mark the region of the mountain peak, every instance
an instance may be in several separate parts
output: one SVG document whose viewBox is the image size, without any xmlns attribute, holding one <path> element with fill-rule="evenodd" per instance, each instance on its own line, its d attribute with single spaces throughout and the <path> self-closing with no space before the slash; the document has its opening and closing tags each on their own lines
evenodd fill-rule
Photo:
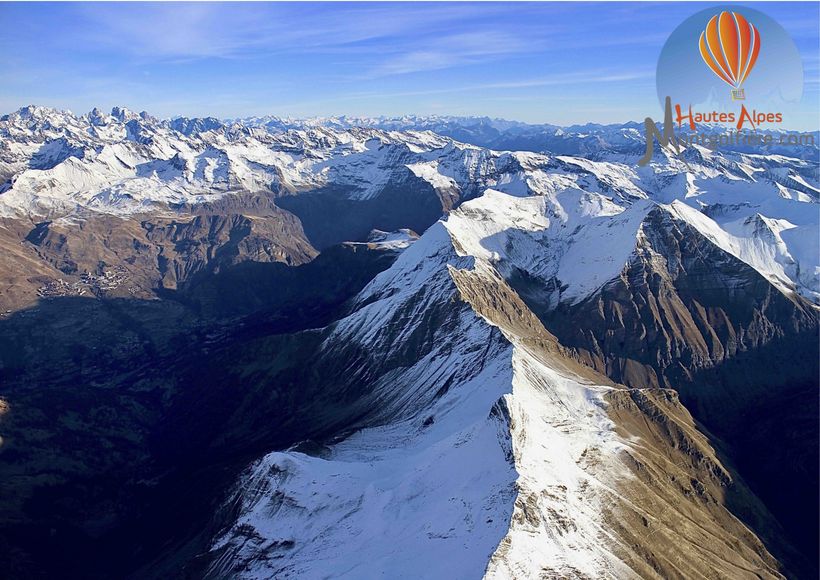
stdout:
<svg viewBox="0 0 820 580">
<path fill-rule="evenodd" d="M 43 119 L 50 116 L 59 115 L 71 115 L 70 111 L 62 111 L 49 107 L 30 104 L 19 109 L 10 115 L 5 115 L 2 119 L 7 119 L 11 117 L 16 117 L 22 119 Z"/>
<path fill-rule="evenodd" d="M 94 107 L 87 115 L 88 120 L 92 125 L 99 126 L 106 125 L 108 120 L 107 115 L 98 108 Z"/>
<path fill-rule="evenodd" d="M 141 116 L 134 112 L 124 107 L 114 106 L 111 111 L 111 116 L 121 122 L 125 122 L 130 120 L 139 118 Z"/>
</svg>

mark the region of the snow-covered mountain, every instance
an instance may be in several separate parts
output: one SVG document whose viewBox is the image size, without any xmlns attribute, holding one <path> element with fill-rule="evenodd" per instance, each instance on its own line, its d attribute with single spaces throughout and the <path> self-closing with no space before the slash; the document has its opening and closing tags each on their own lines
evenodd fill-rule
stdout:
<svg viewBox="0 0 820 580">
<path fill-rule="evenodd" d="M 3 214 L 38 213 L 49 215 L 80 207 L 111 213 L 139 213 L 161 204 L 198 203 L 233 192 L 254 193 L 263 191 L 278 196 L 330 186 L 347 187 L 346 196 L 356 200 L 372 197 L 397 174 L 407 174 L 413 164 L 435 162 L 465 185 L 481 179 L 485 151 L 426 132 L 393 132 L 376 129 L 352 128 L 340 131 L 319 126 L 274 133 L 239 124 L 225 125 L 214 119 L 177 119 L 159 122 L 143 112 L 139 115 L 117 108 L 108 116 L 96 110 L 83 116 L 36 107 L 28 107 L 0 119 L 2 141 Z M 445 189 L 450 185 L 445 177 L 437 184 Z"/>
<path fill-rule="evenodd" d="M 817 218 L 814 208 L 819 196 L 816 163 L 773 155 L 719 154 L 694 145 L 686 152 L 687 169 L 661 152 L 649 168 L 636 168 L 634 155 L 614 152 L 594 160 L 573 156 L 492 151 L 425 132 L 356 128 L 334 129 L 323 126 L 283 131 L 263 130 L 251 124 L 220 125 L 215 119 L 159 121 L 147 114 L 115 108 L 110 116 L 95 110 L 83 116 L 30 106 L 0 119 L 0 176 L 5 179 L 0 196 L 0 215 L 43 220 L 68 216 L 82 210 L 124 216 L 156 212 L 173 215 L 180 206 L 187 208 L 225 198 L 232 200 L 262 195 L 301 217 L 307 229 L 322 230 L 327 224 L 312 223 L 313 205 L 303 206 L 319 194 L 336 202 L 374 202 L 380 198 L 397 213 L 415 211 L 394 200 L 396 188 L 423 188 L 433 207 L 413 224 L 388 219 L 379 227 L 409 225 L 422 229 L 461 201 L 481 195 L 488 187 L 514 196 L 533 195 L 545 200 L 559 193 L 578 196 L 580 210 L 568 203 L 570 213 L 583 212 L 589 194 L 600 194 L 593 203 L 609 204 L 612 214 L 632 207 L 634 200 L 675 205 L 677 213 L 732 254 L 749 263 L 783 289 L 795 290 L 812 299 L 818 299 Z M 320 240 L 318 245 L 366 236 L 367 231 L 341 231 L 339 239 Z M 583 229 L 598 222 L 581 215 L 576 225 Z M 561 244 L 574 245 L 567 234 L 557 234 Z M 391 212 L 375 202 L 376 212 Z M 591 230 L 587 239 L 594 240 L 597 234 Z M 558 260 L 547 260 L 553 269 Z"/>
<path fill-rule="evenodd" d="M 481 198 L 467 202 L 429 230 L 356 298 L 355 312 L 322 332 L 320 359 L 353 361 L 335 388 L 339 398 L 359 389 L 358 416 L 338 442 L 321 445 L 309 442 L 264 456 L 244 474 L 228 504 L 239 513 L 214 540 L 208 577 L 469 578 L 609 578 L 729 576 L 742 568 L 764 578 L 780 578 L 777 565 L 759 541 L 722 505 L 722 490 L 738 486 L 671 391 L 624 389 L 580 363 L 563 349 L 507 284 L 499 270 L 529 251 L 524 240 L 540 243 L 555 211 L 534 197 L 521 198 L 490 190 Z M 595 291 L 592 271 L 573 280 L 573 297 Z M 521 232 L 515 242 L 495 241 L 487 227 Z M 588 217 L 611 218 L 611 206 L 588 204 Z M 640 218 L 631 221 L 633 250 L 640 238 Z M 676 457 L 676 446 L 685 445 L 698 459 Z M 562 215 L 552 227 L 576 226 Z M 707 554 L 696 549 L 702 541 L 711 545 Z M 576 206 L 577 197 L 570 195 L 564 202 Z M 364 359 L 352 357 L 351 352 L 369 353 Z M 326 363 L 313 361 L 320 373 Z M 487 219 L 491 207 L 497 220 Z"/>
<path fill-rule="evenodd" d="M 660 149 L 646 167 L 636 165 L 645 148 L 638 124 L 563 128 L 461 118 L 165 120 L 120 108 L 81 115 L 29 106 L 0 119 L 0 304 L 11 341 L 0 340 L 0 373 L 10 381 L 10 408 L 32 409 L 14 424 L 19 441 L 41 431 L 43 401 L 28 386 L 75 381 L 77 401 L 93 400 L 100 386 L 121 398 L 106 403 L 140 435 L 103 434 L 106 447 L 134 450 L 105 467 L 137 501 L 108 520 L 101 514 L 82 516 L 82 502 L 60 507 L 90 535 L 161 526 L 161 505 L 202 497 L 196 521 L 157 532 L 157 546 L 142 540 L 131 570 L 148 577 L 178 573 L 219 578 L 544 578 L 779 577 L 812 573 L 799 502 L 810 502 L 812 475 L 779 448 L 810 458 L 813 438 L 793 433 L 816 399 L 816 346 L 820 297 L 820 185 L 817 160 L 689 147 L 680 158 Z M 30 443 L 46 457 L 59 456 L 68 436 Z M 67 343 L 47 353 L 28 342 L 46 331 Z"/>
<path fill-rule="evenodd" d="M 397 131 L 430 131 L 460 141 L 497 150 L 518 150 L 594 157 L 599 154 L 634 153 L 645 148 L 643 123 L 632 122 L 606 125 L 590 123 L 563 127 L 549 124 L 534 124 L 484 117 L 426 116 L 409 115 L 401 117 L 322 117 L 303 119 L 283 118 L 272 116 L 240 118 L 230 122 L 273 130 L 301 129 L 320 126 L 335 129 L 366 127 Z M 811 139 L 806 141 L 806 134 L 795 131 L 759 129 L 755 132 L 760 136 L 771 136 L 771 142 L 762 150 L 767 154 L 779 154 L 810 160 L 818 159 L 820 132 L 816 131 L 810 134 Z M 721 150 L 739 153 L 761 152 L 761 146 L 746 144 L 739 140 L 731 143 L 721 143 Z M 681 136 L 690 136 L 692 132 L 686 126 L 675 129 Z M 720 134 L 724 130 L 718 127 L 707 127 L 706 133 Z"/>
</svg>

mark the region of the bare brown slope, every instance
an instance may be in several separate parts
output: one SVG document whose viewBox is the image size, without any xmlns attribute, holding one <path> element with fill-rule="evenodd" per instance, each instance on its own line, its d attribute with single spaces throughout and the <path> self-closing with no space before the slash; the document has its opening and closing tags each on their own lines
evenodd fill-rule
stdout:
<svg viewBox="0 0 820 580">
<path fill-rule="evenodd" d="M 800 296 L 783 294 L 753 268 L 716 246 L 700 233 L 659 206 L 647 216 L 634 255 L 621 274 L 594 295 L 578 303 L 549 308 L 539 296 L 540 289 L 519 272 L 510 277 L 511 283 L 560 342 L 591 367 L 630 387 L 673 387 L 698 421 L 721 440 L 721 448 L 783 527 L 757 530 L 771 547 L 792 543 L 803 553 L 789 567 L 815 578 L 818 541 L 818 374 L 818 310 Z"/>
<path fill-rule="evenodd" d="M 45 279 L 54 275 L 54 270 L 51 265 L 40 260 L 22 241 L 30 230 L 30 225 L 18 220 L 0 220 L 0 320 L 12 311 L 32 303 L 36 302 L 39 285 L 35 279 L 41 278 Z"/>
<path fill-rule="evenodd" d="M 554 369 L 580 378 L 587 383 L 618 386 L 607 396 L 608 412 L 618 432 L 630 445 L 619 458 L 635 477 L 620 483 L 609 495 L 609 506 L 605 513 L 607 546 L 641 578 L 782 578 L 779 564 L 753 532 L 729 510 L 730 495 L 742 499 L 744 514 L 769 528 L 777 525 L 762 504 L 734 474 L 721 462 L 706 436 L 700 431 L 674 391 L 666 389 L 629 389 L 612 383 L 610 379 L 584 364 L 549 332 L 510 286 L 492 268 L 480 267 L 480 272 L 450 269 L 462 297 L 482 316 L 505 331 L 518 337 Z"/>
<path fill-rule="evenodd" d="M 644 238 L 639 241 L 633 257 L 619 277 L 607 284 L 596 294 L 577 304 L 563 304 L 548 313 L 536 303 L 530 303 L 562 343 L 574 349 L 590 366 L 629 386 L 680 387 L 695 381 L 698 373 L 711 369 L 746 352 L 758 350 L 781 339 L 795 342 L 816 332 L 819 312 L 798 295 L 785 296 L 750 266 L 722 250 L 689 225 L 675 219 L 659 207 L 648 215 L 643 226 Z M 804 365 L 771 368 L 762 360 L 758 370 L 768 374 L 793 372 L 816 377 L 811 368 Z"/>
<path fill-rule="evenodd" d="M 624 456 L 636 479 L 618 489 L 628 509 L 614 507 L 606 516 L 614 534 L 623 541 L 615 552 L 642 577 L 687 580 L 693 578 L 782 578 L 780 566 L 756 535 L 729 510 L 730 506 L 764 529 L 778 529 L 777 524 L 762 504 L 720 459 L 706 436 L 701 432 L 675 392 L 669 389 L 630 389 L 614 391 L 607 396 L 610 416 L 616 424 L 618 433 L 632 443 Z"/>
<path fill-rule="evenodd" d="M 310 261 L 317 253 L 306 239 L 297 217 L 277 208 L 268 208 L 258 214 L 244 213 L 209 213 L 201 210 L 194 215 L 151 214 L 126 218 L 98 213 L 87 213 L 59 220 L 34 223 L 26 220 L 7 220 L 0 224 L 0 247 L 4 250 L 0 259 L 0 306 L 1 310 L 16 310 L 34 303 L 38 297 L 91 296 L 152 298 L 158 289 L 176 289 L 199 275 L 210 273 L 243 261 L 274 262 L 296 265 Z"/>
</svg>

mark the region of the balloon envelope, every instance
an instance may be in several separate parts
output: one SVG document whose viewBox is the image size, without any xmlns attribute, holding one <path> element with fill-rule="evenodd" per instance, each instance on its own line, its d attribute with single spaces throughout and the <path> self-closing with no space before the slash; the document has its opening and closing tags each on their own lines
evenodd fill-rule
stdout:
<svg viewBox="0 0 820 580">
<path fill-rule="evenodd" d="M 710 19 L 705 30 L 701 33 L 699 41 L 699 51 L 704 61 L 716 76 L 734 88 L 738 90 L 755 64 L 760 50 L 760 36 L 756 27 L 747 20 L 740 13 L 724 11 Z"/>
</svg>

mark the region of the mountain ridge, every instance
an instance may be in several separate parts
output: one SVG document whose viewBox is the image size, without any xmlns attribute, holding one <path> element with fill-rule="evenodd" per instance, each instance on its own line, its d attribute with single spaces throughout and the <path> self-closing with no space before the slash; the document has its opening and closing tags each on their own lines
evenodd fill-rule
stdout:
<svg viewBox="0 0 820 580">
<path fill-rule="evenodd" d="M 28 563 L 45 577 L 65 569 L 87 577 L 245 577 L 310 574 L 469 577 L 814 577 L 812 408 L 817 401 L 816 337 L 820 318 L 820 260 L 816 245 L 820 196 L 816 160 L 689 147 L 681 158 L 661 148 L 643 168 L 640 126 L 555 129 L 551 136 L 566 149 L 550 152 L 545 134 L 534 133 L 540 151 L 501 150 L 410 127 L 444 120 L 411 118 L 383 127 L 226 125 L 214 118 L 165 120 L 119 108 L 78 116 L 52 109 L 26 108 L 0 119 L 0 432 L 0 531 L 5 575 L 20 576 L 15 562 Z M 446 117 L 451 129 L 477 139 L 469 124 Z M 484 131 L 530 129 L 479 122 Z"/>
</svg>

